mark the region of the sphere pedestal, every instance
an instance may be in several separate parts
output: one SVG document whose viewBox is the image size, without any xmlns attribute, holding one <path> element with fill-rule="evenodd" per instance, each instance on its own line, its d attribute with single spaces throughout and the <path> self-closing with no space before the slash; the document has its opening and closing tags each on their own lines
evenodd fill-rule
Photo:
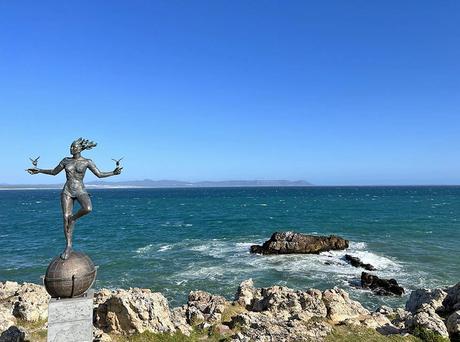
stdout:
<svg viewBox="0 0 460 342">
<path fill-rule="evenodd" d="M 52 260 L 47 269 L 44 280 L 45 288 L 52 298 L 71 298 L 80 296 L 86 292 L 92 285 L 96 277 L 96 268 L 90 257 L 81 252 L 72 251 L 68 259 L 64 260 L 57 256 Z"/>
</svg>

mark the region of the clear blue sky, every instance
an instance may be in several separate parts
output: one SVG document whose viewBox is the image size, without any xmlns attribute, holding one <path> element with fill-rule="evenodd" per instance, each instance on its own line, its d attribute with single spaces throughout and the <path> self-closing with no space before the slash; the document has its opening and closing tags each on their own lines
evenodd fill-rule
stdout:
<svg viewBox="0 0 460 342">
<path fill-rule="evenodd" d="M 95 140 L 99 146 L 83 155 L 94 160 L 101 169 L 110 170 L 114 166 L 110 158 L 124 156 L 125 172 L 117 180 L 143 179 L 218 180 L 241 179 L 304 179 L 319 185 L 340 184 L 460 184 L 460 2 L 455 1 L 168 1 L 26 1 L 0 1 L 0 142 L 2 146 L 0 162 L 0 183 L 39 183 L 62 182 L 65 176 L 31 176 L 22 171 L 31 164 L 27 157 L 41 155 L 39 167 L 54 167 L 68 152 L 68 145 L 79 136 Z"/>
</svg>

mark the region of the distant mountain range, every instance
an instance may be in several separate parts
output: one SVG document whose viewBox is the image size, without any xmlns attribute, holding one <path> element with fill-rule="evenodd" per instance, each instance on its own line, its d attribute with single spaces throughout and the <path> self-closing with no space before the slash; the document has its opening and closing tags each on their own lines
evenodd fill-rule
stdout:
<svg viewBox="0 0 460 342">
<path fill-rule="evenodd" d="M 142 180 L 113 182 L 101 181 L 93 181 L 85 183 L 87 188 L 166 188 L 219 187 L 262 187 L 266 186 L 271 187 L 308 186 L 312 186 L 312 184 L 308 182 L 300 180 L 296 181 L 282 180 L 241 180 L 219 181 L 207 181 L 191 182 L 172 180 L 157 180 L 146 179 Z M 0 184 L 0 189 L 28 189 L 37 188 L 42 189 L 47 188 L 51 189 L 58 188 L 62 188 L 63 184 Z"/>
</svg>

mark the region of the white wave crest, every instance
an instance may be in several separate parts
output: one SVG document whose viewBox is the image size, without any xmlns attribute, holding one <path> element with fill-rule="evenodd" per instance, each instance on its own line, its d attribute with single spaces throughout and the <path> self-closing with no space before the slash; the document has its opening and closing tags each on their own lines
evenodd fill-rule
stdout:
<svg viewBox="0 0 460 342">
<path fill-rule="evenodd" d="M 170 245 L 163 245 L 165 246 L 161 246 L 158 250 L 158 252 L 163 252 L 172 248 L 172 246 Z"/>
<path fill-rule="evenodd" d="M 350 242 L 350 248 L 355 249 L 365 249 L 367 246 L 368 245 L 364 242 L 352 242 L 354 241 Z"/>
<path fill-rule="evenodd" d="M 147 245 L 143 247 L 138 248 L 136 251 L 136 253 L 143 254 L 149 251 L 153 248 L 153 244 L 148 244 L 150 245 Z"/>
</svg>

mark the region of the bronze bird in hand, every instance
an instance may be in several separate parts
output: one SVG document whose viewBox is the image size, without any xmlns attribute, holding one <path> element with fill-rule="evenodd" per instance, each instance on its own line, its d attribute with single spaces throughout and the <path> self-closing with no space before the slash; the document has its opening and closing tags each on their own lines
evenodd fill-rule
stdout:
<svg viewBox="0 0 460 342">
<path fill-rule="evenodd" d="M 38 163 L 38 158 L 39 160 L 40 156 L 35 159 L 29 158 L 31 161 L 34 167 L 37 167 Z"/>
<path fill-rule="evenodd" d="M 119 167 L 120 166 L 120 162 L 124 157 L 121 158 L 117 160 L 118 159 L 113 159 L 112 157 L 113 162 L 114 160 L 116 164 L 116 167 Z"/>
</svg>

